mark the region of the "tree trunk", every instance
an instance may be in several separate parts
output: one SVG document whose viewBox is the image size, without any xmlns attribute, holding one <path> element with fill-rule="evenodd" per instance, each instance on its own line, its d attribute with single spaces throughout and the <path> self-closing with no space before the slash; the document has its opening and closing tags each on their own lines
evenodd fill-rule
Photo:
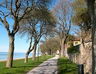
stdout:
<svg viewBox="0 0 96 74">
<path fill-rule="evenodd" d="M 33 51 L 33 55 L 32 60 L 35 60 L 36 58 L 36 49 L 37 45 L 36 44 Z"/>
<path fill-rule="evenodd" d="M 13 59 L 14 51 L 14 35 L 12 34 L 10 35 L 9 36 L 9 47 L 8 56 L 7 60 L 6 67 L 11 68 L 13 63 Z"/>
<path fill-rule="evenodd" d="M 95 74 L 95 55 L 94 52 L 95 54 L 94 49 L 94 42 L 95 38 L 94 40 L 95 36 L 95 0 L 87 0 L 88 11 L 91 17 L 92 30 L 92 38 L 91 36 L 92 42 L 92 74 Z M 96 49 L 95 48 L 95 50 L 96 50 Z"/>
<path fill-rule="evenodd" d="M 64 51 L 65 57 L 69 58 L 67 50 L 68 48 L 66 44 L 64 44 L 64 48 L 65 52 Z"/>
<path fill-rule="evenodd" d="M 28 54 L 29 56 L 28 50 L 25 57 L 25 59 L 24 63 L 28 63 Z"/>
<path fill-rule="evenodd" d="M 26 53 L 24 64 L 25 63 L 29 62 L 28 61 L 28 57 L 31 51 L 34 50 L 34 46 L 33 45 L 32 49 L 28 50 Z"/>
<path fill-rule="evenodd" d="M 61 48 L 60 46 L 59 53 L 60 58 L 61 56 Z"/>
<path fill-rule="evenodd" d="M 61 42 L 60 47 L 61 45 L 61 57 L 65 56 L 64 55 L 64 39 L 62 39 Z"/>
<path fill-rule="evenodd" d="M 28 63 L 28 58 L 32 45 L 32 37 L 31 36 L 30 40 L 31 38 L 30 43 L 27 53 L 26 51 L 25 59 L 24 63 Z"/>
<path fill-rule="evenodd" d="M 64 55 L 64 47 L 62 43 L 61 48 L 61 57 L 65 56 Z"/>
<path fill-rule="evenodd" d="M 49 55 L 52 55 L 52 52 L 50 48 L 49 51 Z"/>
</svg>

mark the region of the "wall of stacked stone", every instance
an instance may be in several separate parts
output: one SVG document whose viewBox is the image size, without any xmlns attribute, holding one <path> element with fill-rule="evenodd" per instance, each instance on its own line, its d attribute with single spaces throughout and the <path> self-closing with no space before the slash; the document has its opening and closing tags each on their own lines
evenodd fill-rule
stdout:
<svg viewBox="0 0 96 74">
<path fill-rule="evenodd" d="M 86 42 L 83 44 L 81 44 L 80 49 L 80 64 L 84 64 L 84 73 L 86 74 L 87 73 L 91 74 L 92 68 L 92 42 Z"/>
<path fill-rule="evenodd" d="M 79 64 L 83 64 L 84 66 L 84 74 L 89 73 L 87 74 L 91 74 L 92 68 L 92 52 L 91 45 L 92 47 L 92 42 L 84 42 L 86 43 L 82 43 L 80 46 L 80 50 L 79 48 L 80 52 L 80 53 L 71 54 L 67 54 L 69 55 L 69 59 L 75 63 Z"/>
<path fill-rule="evenodd" d="M 79 57 L 80 54 L 78 53 L 74 53 L 76 54 L 69 54 L 69 59 L 75 63 L 79 64 L 79 59 L 80 55 Z"/>
</svg>

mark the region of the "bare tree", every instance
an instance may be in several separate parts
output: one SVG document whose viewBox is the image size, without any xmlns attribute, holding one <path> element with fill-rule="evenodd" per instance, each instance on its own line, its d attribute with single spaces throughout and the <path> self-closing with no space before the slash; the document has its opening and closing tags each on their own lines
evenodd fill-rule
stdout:
<svg viewBox="0 0 96 74">
<path fill-rule="evenodd" d="M 57 54 L 57 50 L 59 50 L 60 46 L 58 37 L 51 37 L 53 38 L 49 38 L 40 44 L 40 47 L 42 54 L 46 54 L 46 53 L 50 55 L 52 55 Z"/>
<path fill-rule="evenodd" d="M 68 38 L 68 35 L 71 28 L 71 24 L 70 20 L 69 16 L 70 18 L 69 14 L 70 15 L 69 9 L 69 5 L 70 3 L 68 1 L 64 0 L 59 0 L 59 2 L 53 10 L 53 12 L 57 18 L 57 25 L 56 32 L 58 35 L 60 39 L 60 43 L 61 49 L 60 47 L 61 56 L 64 56 L 65 51 L 64 53 L 65 50 L 64 50 L 67 38 Z"/>
<path fill-rule="evenodd" d="M 29 13 L 32 9 L 32 1 L 30 0 L 2 0 L 0 3 L 0 20 L 5 27 L 5 28 L 7 31 L 9 38 L 9 47 L 8 56 L 7 60 L 6 67 L 10 67 L 8 68 L 12 67 L 13 58 L 14 50 L 14 46 L 15 36 L 19 29 L 20 22 L 21 22 L 23 18 L 24 20 L 25 15 Z M 11 19 L 14 23 L 13 24 L 9 24 L 8 18 L 9 19 Z"/>
<path fill-rule="evenodd" d="M 34 50 L 33 57 L 33 59 L 35 59 L 36 53 L 36 49 L 39 42 L 42 36 L 45 35 L 45 34 L 50 32 L 52 28 L 56 27 L 54 26 L 55 22 L 55 20 L 51 13 L 48 9 L 44 8 L 42 10 L 40 6 L 40 9 L 35 9 L 36 12 L 38 12 L 33 15 L 37 17 L 32 17 L 26 20 L 28 21 L 24 22 L 23 23 L 25 24 L 21 25 L 20 34 L 24 35 L 28 34 L 28 36 L 29 36 L 31 41 L 30 42 L 29 48 L 27 52 L 26 53 L 25 63 L 28 62 L 28 56 L 30 53 L 30 52 Z M 32 38 L 33 40 L 33 46 L 32 43 Z"/>
</svg>

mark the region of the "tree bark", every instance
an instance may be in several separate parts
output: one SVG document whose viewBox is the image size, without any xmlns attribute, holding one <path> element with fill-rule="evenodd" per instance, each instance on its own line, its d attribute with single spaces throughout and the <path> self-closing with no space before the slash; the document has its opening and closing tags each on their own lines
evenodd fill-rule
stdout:
<svg viewBox="0 0 96 74">
<path fill-rule="evenodd" d="M 26 54 L 24 63 L 28 63 L 28 55 Z"/>
<path fill-rule="evenodd" d="M 91 17 L 92 30 L 91 28 L 92 32 L 92 37 L 91 35 L 92 43 L 92 74 L 95 74 L 95 55 L 94 46 L 94 42 L 95 38 L 94 40 L 95 36 L 95 26 L 96 28 L 95 23 L 95 0 L 87 0 L 88 11 Z M 95 50 L 96 50 L 96 49 L 95 48 Z"/>
<path fill-rule="evenodd" d="M 60 43 L 61 49 L 61 57 L 65 56 L 64 55 L 64 37 L 61 41 L 61 45 Z"/>
<path fill-rule="evenodd" d="M 37 44 L 35 42 L 32 48 L 32 50 L 30 46 L 28 50 L 26 53 L 25 59 L 24 63 L 27 63 L 28 61 L 28 57 L 31 51 L 32 51 L 36 49 Z M 34 53 L 33 52 L 34 55 L 33 56 L 36 54 Z M 34 52 L 35 52 L 36 51 L 34 51 Z M 33 57 L 32 58 L 33 60 Z"/>
<path fill-rule="evenodd" d="M 13 59 L 14 51 L 14 43 L 15 37 L 14 39 L 14 34 L 10 34 L 9 37 L 9 47 L 8 56 L 7 60 L 6 67 L 11 68 L 13 63 Z"/>
<path fill-rule="evenodd" d="M 24 63 L 28 63 L 28 57 L 31 51 L 34 50 L 34 46 L 33 45 L 32 49 L 28 50 L 26 53 L 25 59 Z"/>
<path fill-rule="evenodd" d="M 36 44 L 33 51 L 33 55 L 32 60 L 35 60 L 36 58 L 36 50 L 37 46 Z"/>
<path fill-rule="evenodd" d="M 28 63 L 28 54 L 29 56 L 28 50 L 25 57 L 25 59 L 24 63 Z"/>
<path fill-rule="evenodd" d="M 24 63 L 28 63 L 28 58 L 32 45 L 32 37 L 31 36 L 30 40 L 31 38 L 30 43 L 27 53 L 26 51 L 25 59 Z"/>
<path fill-rule="evenodd" d="M 61 48 L 61 57 L 65 56 L 64 55 L 64 45 L 62 43 Z"/>
</svg>

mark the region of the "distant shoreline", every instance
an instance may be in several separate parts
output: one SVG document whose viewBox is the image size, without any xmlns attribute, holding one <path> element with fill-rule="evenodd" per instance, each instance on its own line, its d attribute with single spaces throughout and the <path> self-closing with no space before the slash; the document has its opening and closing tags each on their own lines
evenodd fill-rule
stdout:
<svg viewBox="0 0 96 74">
<path fill-rule="evenodd" d="M 23 59 L 24 59 L 26 54 L 24 53 L 14 53 L 14 60 Z M 5 61 L 7 60 L 8 54 L 7 52 L 0 52 L 0 62 Z M 33 56 L 30 52 L 29 57 L 29 58 Z M 38 56 L 38 53 L 36 53 L 36 56 Z M 39 55 L 40 57 L 40 54 Z"/>
<path fill-rule="evenodd" d="M 14 53 L 14 60 L 23 59 L 25 58 L 26 54 L 27 53 Z M 8 56 L 8 52 L 0 52 L 0 62 L 5 61 L 6 61 Z M 32 54 L 29 54 L 29 58 L 32 57 Z"/>
<path fill-rule="evenodd" d="M 14 58 L 16 59 L 12 59 L 15 60 L 21 60 L 26 58 Z M 0 60 L 0 62 L 6 62 L 8 60 Z M 31 58 L 33 57 L 28 57 Z"/>
</svg>

